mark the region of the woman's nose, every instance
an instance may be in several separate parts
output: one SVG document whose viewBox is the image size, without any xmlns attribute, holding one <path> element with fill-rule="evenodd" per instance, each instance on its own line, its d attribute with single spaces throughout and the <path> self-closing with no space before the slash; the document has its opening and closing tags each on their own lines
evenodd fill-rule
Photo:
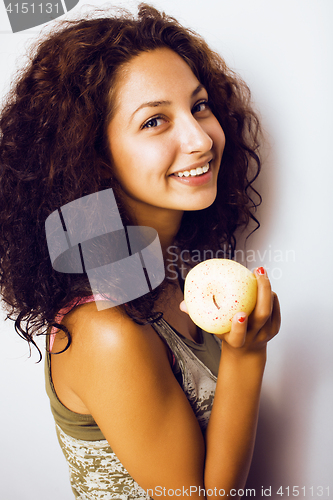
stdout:
<svg viewBox="0 0 333 500">
<path fill-rule="evenodd" d="M 196 152 L 205 153 L 211 150 L 213 145 L 213 141 L 210 136 L 192 114 L 191 116 L 184 119 L 180 125 L 180 129 L 178 129 L 179 136 L 182 152 L 190 154 Z"/>
</svg>

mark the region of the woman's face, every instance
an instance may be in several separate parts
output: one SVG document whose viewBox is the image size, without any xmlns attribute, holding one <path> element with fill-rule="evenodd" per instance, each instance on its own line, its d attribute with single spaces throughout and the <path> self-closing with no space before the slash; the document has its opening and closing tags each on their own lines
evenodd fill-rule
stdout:
<svg viewBox="0 0 333 500">
<path fill-rule="evenodd" d="M 225 142 L 225 138 L 222 128 L 209 107 L 207 92 L 197 79 L 190 68 L 180 56 L 168 48 L 163 48 L 141 53 L 124 66 L 117 81 L 115 107 L 115 111 L 108 127 L 108 136 L 114 172 L 125 194 L 125 198 L 139 220 L 155 217 L 161 211 L 175 211 L 198 210 L 211 206 L 216 196 L 217 178 Z"/>
</svg>

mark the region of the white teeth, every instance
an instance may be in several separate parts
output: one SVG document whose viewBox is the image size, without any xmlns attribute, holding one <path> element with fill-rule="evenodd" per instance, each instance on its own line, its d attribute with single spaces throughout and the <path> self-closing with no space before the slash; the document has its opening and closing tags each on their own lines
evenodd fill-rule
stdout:
<svg viewBox="0 0 333 500">
<path fill-rule="evenodd" d="M 181 177 L 187 177 L 191 176 L 192 177 L 196 176 L 201 175 L 204 173 L 207 173 L 210 167 L 209 163 L 201 167 L 197 167 L 196 169 L 192 169 L 189 171 L 184 171 L 176 173 L 175 174 L 176 176 Z"/>
</svg>

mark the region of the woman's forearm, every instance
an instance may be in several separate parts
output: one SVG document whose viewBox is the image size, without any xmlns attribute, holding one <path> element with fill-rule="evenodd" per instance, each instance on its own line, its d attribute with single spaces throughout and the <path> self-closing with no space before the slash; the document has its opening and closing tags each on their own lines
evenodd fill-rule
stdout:
<svg viewBox="0 0 333 500">
<path fill-rule="evenodd" d="M 206 433 L 206 454 L 204 480 L 206 492 L 209 488 L 216 492 L 224 490 L 226 497 L 230 495 L 230 490 L 244 488 L 252 457 L 256 432 L 261 388 L 266 359 L 266 347 L 259 351 L 248 352 L 243 355 L 223 343 L 222 353 L 214 402 L 210 419 Z M 221 493 L 217 497 L 222 497 Z"/>
</svg>

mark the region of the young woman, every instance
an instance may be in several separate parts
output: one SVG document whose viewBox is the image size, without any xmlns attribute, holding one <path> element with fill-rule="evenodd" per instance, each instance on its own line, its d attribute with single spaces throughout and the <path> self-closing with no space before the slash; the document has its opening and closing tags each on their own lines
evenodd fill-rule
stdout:
<svg viewBox="0 0 333 500">
<path fill-rule="evenodd" d="M 226 249 L 231 256 L 236 244 L 235 231 L 253 220 L 258 194 L 251 185 L 260 170 L 257 135 L 260 125 L 249 104 L 249 91 L 202 39 L 148 5 L 141 5 L 137 19 L 127 13 L 114 17 L 102 17 L 67 23 L 39 45 L 8 99 L 1 118 L 0 222 L 1 292 L 19 334 L 33 344 L 35 334 L 47 331 L 46 382 L 59 440 L 70 467 L 71 485 L 77 499 L 101 499 L 154 497 L 207 498 L 239 497 L 247 477 L 255 439 L 261 383 L 265 365 L 267 342 L 278 332 L 280 320 L 279 306 L 264 269 L 257 269 L 258 297 L 254 312 L 249 317 L 244 313 L 235 314 L 230 333 L 218 337 L 199 330 L 186 313 L 183 297 L 183 269 L 189 269 L 196 259 L 182 261 L 181 256 Z M 113 308 L 105 295 L 92 294 L 86 273 L 61 273 L 52 268 L 44 224 L 49 215 L 68 203 L 112 187 L 123 224 L 153 227 L 158 233 L 165 262 L 166 276 L 162 284 L 143 296 Z M 173 256 L 170 268 L 170 247 Z"/>
</svg>

